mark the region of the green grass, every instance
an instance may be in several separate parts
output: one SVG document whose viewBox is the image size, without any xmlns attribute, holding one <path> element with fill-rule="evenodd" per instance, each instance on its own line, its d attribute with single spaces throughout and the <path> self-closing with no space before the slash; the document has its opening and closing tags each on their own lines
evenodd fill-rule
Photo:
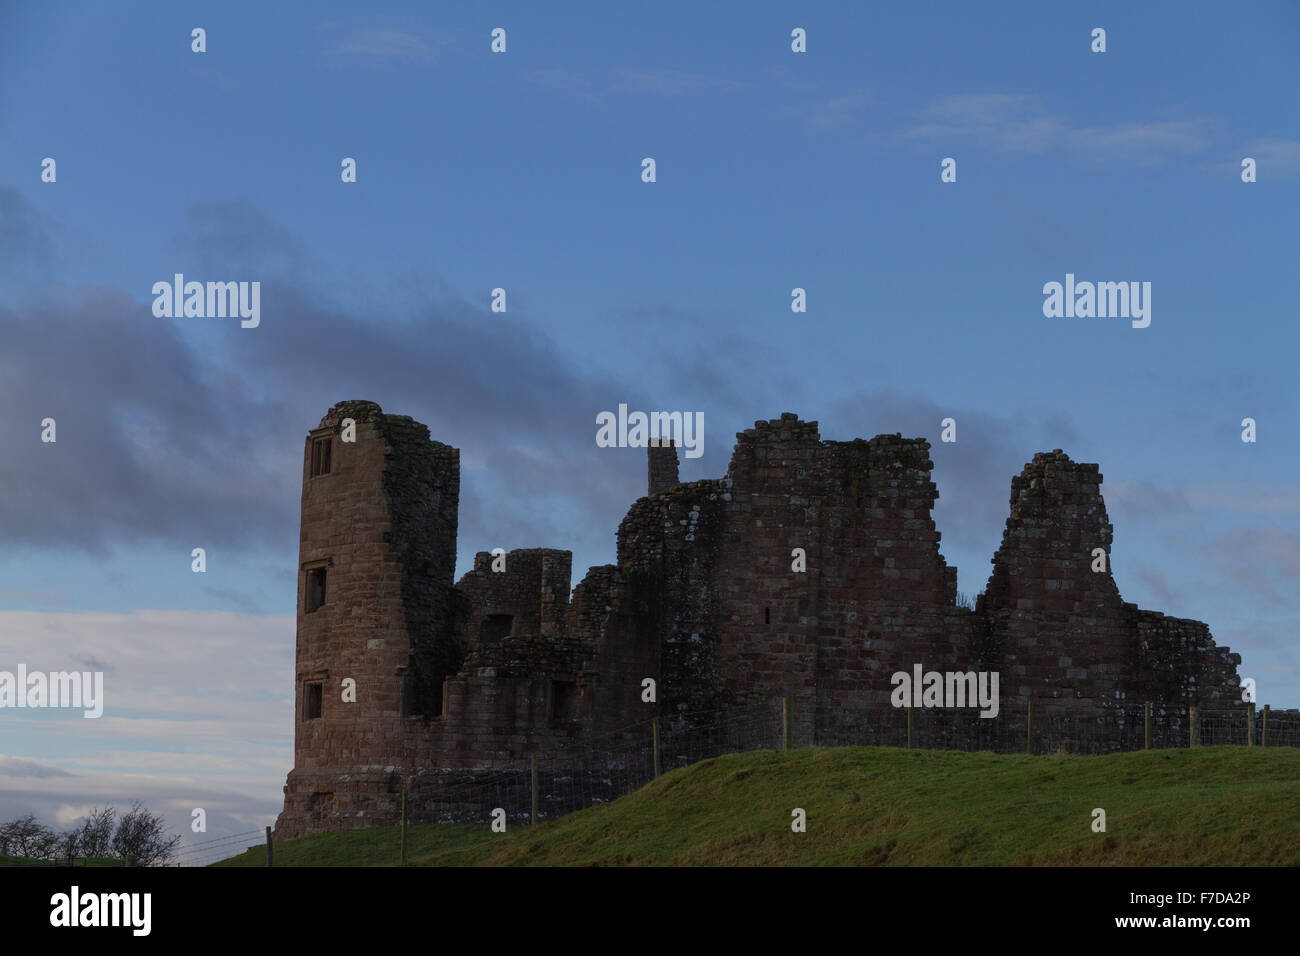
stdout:
<svg viewBox="0 0 1300 956">
<path fill-rule="evenodd" d="M 767 751 L 727 755 L 669 773 L 629 796 L 534 828 L 514 827 L 506 834 L 491 834 L 488 825 L 426 826 L 408 829 L 408 861 L 427 865 L 1300 865 L 1300 749 L 1212 747 L 1138 752 L 1101 757 L 1019 756 L 878 748 L 808 748 L 787 753 Z M 390 865 L 397 860 L 396 828 L 319 835 L 276 847 L 276 865 Z M 807 833 L 791 833 L 791 811 L 798 806 L 807 812 Z M 1106 833 L 1092 832 L 1092 810 L 1106 810 Z M 264 865 L 260 850 L 223 864 Z"/>
<path fill-rule="evenodd" d="M 400 827 L 393 826 L 325 833 L 277 844 L 273 848 L 274 866 L 383 866 L 396 865 L 400 857 Z M 460 849 L 469 848 L 494 836 L 487 825 L 458 824 L 415 826 L 408 827 L 407 834 L 408 861 L 422 860 L 454 848 Z M 214 866 L 265 866 L 266 856 L 265 846 L 258 846 L 236 856 L 210 864 Z"/>
<path fill-rule="evenodd" d="M 0 867 L 9 866 L 38 866 L 42 867 L 69 866 L 65 861 L 54 861 L 40 860 L 24 857 L 0 855 Z M 122 861 L 105 858 L 94 858 L 78 857 L 75 861 L 75 867 L 123 867 Z"/>
</svg>

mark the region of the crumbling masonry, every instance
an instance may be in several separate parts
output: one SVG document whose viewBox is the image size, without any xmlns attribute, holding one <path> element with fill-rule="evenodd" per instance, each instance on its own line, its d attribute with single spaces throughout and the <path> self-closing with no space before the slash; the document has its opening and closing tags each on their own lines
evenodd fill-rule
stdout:
<svg viewBox="0 0 1300 956">
<path fill-rule="evenodd" d="M 421 798 L 483 773 L 526 769 L 534 753 L 551 762 L 580 759 L 584 742 L 650 718 L 790 697 L 793 739 L 801 743 L 833 739 L 866 713 L 889 709 L 890 676 L 898 670 L 998 670 L 1003 712 L 1021 712 L 1032 697 L 1035 715 L 1098 719 L 1130 712 L 1143 701 L 1171 708 L 1241 706 L 1236 654 L 1215 645 L 1206 625 L 1124 604 L 1109 570 L 1093 572 L 1093 549 L 1110 552 L 1111 535 L 1096 465 L 1075 463 L 1060 451 L 1036 455 L 1012 482 L 1009 518 L 986 590 L 973 610 L 956 604 L 956 572 L 940 555 L 928 441 L 892 435 L 846 442 L 821 441 L 817 425 L 788 414 L 740 433 L 726 478 L 678 484 L 676 448 L 649 448 L 649 494 L 634 503 L 618 530 L 617 565 L 592 568 L 571 593 L 571 553 L 539 548 L 476 556 L 473 569 L 455 583 L 460 455 L 409 417 L 386 415 L 372 402 L 336 404 L 307 437 L 304 461 L 296 660 L 295 756 L 275 837 L 394 822 L 404 784 L 418 813 Z M 642 680 L 657 680 L 657 703 L 642 702 Z M 792 571 L 794 549 L 804 549 L 807 571 Z M 345 418 L 355 421 L 355 441 L 341 440 Z M 343 700 L 346 679 L 355 680 L 355 701 Z"/>
</svg>

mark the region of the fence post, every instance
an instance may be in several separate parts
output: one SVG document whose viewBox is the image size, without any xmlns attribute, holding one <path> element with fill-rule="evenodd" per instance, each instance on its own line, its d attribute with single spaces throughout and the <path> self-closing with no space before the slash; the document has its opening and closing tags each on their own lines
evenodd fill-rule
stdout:
<svg viewBox="0 0 1300 956">
<path fill-rule="evenodd" d="M 272 827 L 268 825 L 265 828 L 266 854 L 266 867 L 273 867 L 272 831 Z"/>
<path fill-rule="evenodd" d="M 1026 735 L 1026 749 L 1025 751 L 1027 755 L 1032 754 L 1032 696 L 1028 700 L 1027 712 Z"/>
<path fill-rule="evenodd" d="M 1144 703 L 1144 749 L 1150 749 L 1151 743 L 1151 704 L 1149 701 Z"/>
<path fill-rule="evenodd" d="M 1255 746 L 1255 704 L 1253 701 L 1249 703 L 1248 712 L 1248 725 L 1247 746 Z"/>
<path fill-rule="evenodd" d="M 788 750 L 789 736 L 789 698 L 783 695 L 782 700 L 782 740 L 781 747 L 782 751 Z"/>
<path fill-rule="evenodd" d="M 907 708 L 907 749 L 911 749 L 913 736 L 913 705 L 909 704 Z"/>
<path fill-rule="evenodd" d="M 402 790 L 401 799 L 400 832 L 399 851 L 400 865 L 406 866 L 406 841 L 407 819 L 407 787 L 404 783 Z"/>
<path fill-rule="evenodd" d="M 661 763 L 660 742 L 658 718 L 652 716 L 652 722 L 653 770 L 655 779 L 659 777 L 661 773 Z"/>
<path fill-rule="evenodd" d="M 537 821 L 539 802 L 538 769 L 538 757 L 535 752 L 531 757 L 531 803 L 530 826 L 535 825 Z"/>
<path fill-rule="evenodd" d="M 1200 746 L 1199 707 L 1195 706 L 1189 706 L 1189 746 L 1194 748 Z"/>
<path fill-rule="evenodd" d="M 1263 720 L 1261 746 L 1267 746 L 1268 724 L 1269 719 L 1270 705 L 1265 704 L 1263 708 Z"/>
</svg>

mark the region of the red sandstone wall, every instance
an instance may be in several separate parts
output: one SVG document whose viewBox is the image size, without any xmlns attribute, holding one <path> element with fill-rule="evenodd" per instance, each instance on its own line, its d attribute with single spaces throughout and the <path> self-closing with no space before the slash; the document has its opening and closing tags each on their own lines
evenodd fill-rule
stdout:
<svg viewBox="0 0 1300 956">
<path fill-rule="evenodd" d="M 492 572 L 487 552 L 453 589 L 459 469 L 456 450 L 429 440 L 425 427 L 366 403 L 343 403 L 327 413 L 321 428 L 335 431 L 345 415 L 358 420 L 356 445 L 335 444 L 332 474 L 312 479 L 304 463 L 302 562 L 330 558 L 328 605 L 305 615 L 300 574 L 296 753 L 276 838 L 390 820 L 406 780 L 415 803 L 481 771 L 525 771 L 534 752 L 550 762 L 579 761 L 585 747 L 616 728 L 643 726 L 646 719 L 787 696 L 793 698 L 795 743 L 831 738 L 888 705 L 891 673 L 920 664 L 927 670 L 993 669 L 1002 673 L 1002 711 L 1020 713 L 1027 697 L 1067 715 L 1122 713 L 1148 699 L 1170 707 L 1238 704 L 1236 655 L 1215 645 L 1205 625 L 1143 611 L 1121 600 L 1110 570 L 1111 536 L 1096 466 L 1073 463 L 1061 452 L 1036 455 L 1012 484 L 1011 512 L 987 590 L 974 613 L 955 606 L 956 572 L 940 555 L 928 442 L 893 435 L 849 442 L 823 442 L 816 426 L 788 415 L 741 432 L 726 478 L 678 485 L 671 450 L 651 452 L 650 495 L 635 502 L 618 530 L 618 566 L 593 567 L 569 599 L 570 554 L 545 548 L 510 552 L 505 574 Z M 313 679 L 326 684 L 323 719 L 302 719 L 302 684 Z M 514 627 L 504 639 L 480 641 L 485 616 L 512 614 Z M 445 675 L 445 700 L 436 714 L 410 706 Z M 344 675 L 358 680 L 358 704 L 341 704 L 336 687 Z M 658 681 L 657 703 L 640 699 L 645 677 Z M 1091 572 L 1093 547 L 1107 550 L 1106 571 Z M 793 548 L 805 549 L 807 571 L 791 570 Z"/>
</svg>

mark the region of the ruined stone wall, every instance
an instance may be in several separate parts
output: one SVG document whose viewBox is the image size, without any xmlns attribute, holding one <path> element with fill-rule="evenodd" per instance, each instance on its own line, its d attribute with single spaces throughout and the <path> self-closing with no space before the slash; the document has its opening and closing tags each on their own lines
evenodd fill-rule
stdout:
<svg viewBox="0 0 1300 956">
<path fill-rule="evenodd" d="M 650 715 L 685 726 L 684 715 L 791 699 L 793 743 L 863 741 L 863 726 L 897 722 L 889 701 L 895 671 L 999 671 L 1004 729 L 1014 734 L 1032 697 L 1036 729 L 1113 733 L 1115 747 L 1133 745 L 1136 716 L 1146 701 L 1175 716 L 1187 707 L 1241 708 L 1236 655 L 1215 644 L 1206 625 L 1139 609 L 1122 601 L 1111 572 L 1111 535 L 1096 465 L 1075 463 L 1060 451 L 1037 455 L 1012 482 L 1010 514 L 987 587 L 974 611 L 956 606 L 956 569 L 946 565 L 931 512 L 937 498 L 928 441 L 892 435 L 847 442 L 821 441 L 817 425 L 788 414 L 740 433 L 725 478 L 679 484 L 675 448 L 649 449 L 647 496 L 633 503 L 618 530 L 618 565 L 592 568 L 570 595 L 571 553 L 540 548 L 512 551 L 499 572 L 486 551 L 454 587 L 459 455 L 409 418 L 385 415 L 372 403 L 348 402 L 331 409 L 305 445 L 301 555 L 303 568 L 327 565 L 328 599 L 321 609 L 305 612 L 306 574 L 300 571 L 295 767 L 289 776 L 277 840 L 325 829 L 392 822 L 405 784 L 416 816 L 446 811 L 484 774 L 527 775 L 533 754 L 544 758 L 551 783 L 602 791 L 618 774 L 591 777 L 584 763 L 642 738 Z M 345 416 L 357 421 L 357 442 L 335 444 L 330 474 L 311 476 L 312 440 L 337 434 Z M 304 687 L 313 682 L 324 686 L 322 717 L 304 718 Z M 340 702 L 341 678 L 357 680 L 357 703 Z M 655 680 L 657 701 L 642 699 L 644 679 Z M 1185 730 L 1175 719 L 1161 724 L 1175 738 Z M 1096 547 L 1106 554 L 1104 569 L 1092 571 Z"/>
<path fill-rule="evenodd" d="M 869 441 L 822 442 L 816 425 L 787 415 L 740 434 L 726 479 L 687 484 L 637 502 L 619 529 L 619 564 L 657 574 L 665 620 L 663 643 L 663 702 L 667 709 L 696 710 L 782 696 L 793 698 L 797 737 L 811 741 L 819 729 L 829 729 L 843 712 L 887 704 L 891 675 L 902 659 L 931 667 L 970 666 L 970 613 L 955 607 L 956 573 L 939 555 L 939 534 L 930 515 L 936 495 L 926 441 L 884 435 Z"/>
<path fill-rule="evenodd" d="M 469 599 L 470 629 L 475 641 L 481 643 L 485 634 L 491 639 L 495 622 L 488 619 L 509 616 L 512 634 L 559 637 L 562 632 L 570 588 L 572 556 L 570 552 L 552 549 L 518 549 L 503 555 L 480 552 L 476 555 L 474 566 L 456 585 Z M 492 570 L 494 563 L 505 570 Z"/>
<path fill-rule="evenodd" d="M 573 592 L 566 620 L 566 634 L 578 636 L 590 655 L 584 659 L 582 680 L 590 702 L 590 728 L 593 735 L 606 739 L 635 725 L 644 728 L 645 720 L 660 713 L 659 702 L 647 703 L 642 699 L 645 678 L 656 680 L 656 697 L 662 701 L 662 660 L 667 609 L 661 603 L 660 577 L 644 570 L 606 565 L 592 568 Z"/>
<path fill-rule="evenodd" d="M 1133 663 L 1128 673 L 1131 698 L 1180 710 L 1193 705 L 1209 710 L 1236 708 L 1242 704 L 1237 667 L 1241 661 L 1240 655 L 1215 644 L 1208 626 L 1198 621 L 1169 617 L 1157 612 L 1139 610 L 1133 605 L 1126 605 L 1136 634 Z"/>
<path fill-rule="evenodd" d="M 1079 709 L 1094 712 L 1127 707 L 1134 635 L 1111 571 L 1112 531 L 1099 490 L 1102 478 L 1096 465 L 1075 463 L 1059 450 L 1037 454 L 1012 483 L 1009 518 L 989 582 L 976 610 L 983 617 L 991 660 L 1000 662 L 1003 697 L 1034 698 L 1048 704 L 1065 701 Z M 1104 570 L 1092 571 L 1094 548 L 1105 552 Z"/>
<path fill-rule="evenodd" d="M 658 680 L 658 707 L 648 714 L 709 711 L 732 702 L 727 696 L 715 657 L 718 623 L 717 574 L 723 546 L 727 495 L 721 482 L 707 481 L 687 484 L 636 502 L 620 526 L 618 537 L 619 567 L 635 584 L 627 596 L 653 617 L 656 631 L 652 639 L 659 645 L 658 670 L 645 674 Z"/>
<path fill-rule="evenodd" d="M 455 572 L 459 493 L 459 450 L 431 440 L 427 427 L 406 416 L 385 415 L 380 418 L 388 447 L 383 474 L 383 491 L 388 501 L 391 526 L 387 540 L 390 550 L 389 562 L 396 561 L 401 573 L 401 598 L 410 644 L 410 654 L 403 685 L 402 716 L 438 717 L 443 710 L 443 682 L 460 670 L 467 643 L 457 620 L 459 605 L 449 592 Z"/>
</svg>

